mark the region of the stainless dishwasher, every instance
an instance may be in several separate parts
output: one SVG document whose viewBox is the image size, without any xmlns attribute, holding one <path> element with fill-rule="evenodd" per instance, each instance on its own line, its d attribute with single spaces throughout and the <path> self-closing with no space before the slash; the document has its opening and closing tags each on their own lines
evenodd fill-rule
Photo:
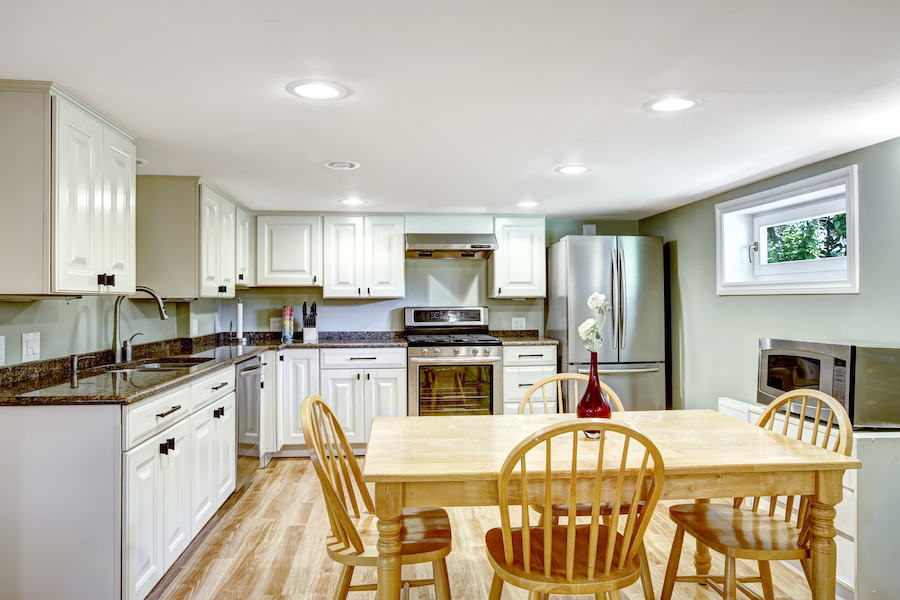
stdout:
<svg viewBox="0 0 900 600">
<path fill-rule="evenodd" d="M 237 468 L 236 483 L 238 489 L 247 482 L 261 465 L 261 448 L 260 443 L 262 370 L 259 357 L 256 356 L 236 364 L 236 412 L 237 416 L 236 429 Z"/>
</svg>

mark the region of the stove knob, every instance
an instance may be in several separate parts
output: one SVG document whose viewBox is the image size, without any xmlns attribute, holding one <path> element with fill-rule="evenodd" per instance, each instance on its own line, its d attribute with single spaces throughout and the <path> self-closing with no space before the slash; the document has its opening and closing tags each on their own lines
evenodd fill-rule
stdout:
<svg viewBox="0 0 900 600">
<path fill-rule="evenodd" d="M 423 348 L 421 351 L 422 356 L 423 355 L 427 355 L 428 354 L 428 350 L 427 348 Z"/>
<path fill-rule="evenodd" d="M 435 348 L 433 351 L 434 356 L 435 355 L 439 355 L 441 354 L 441 350 L 439 348 Z"/>
<path fill-rule="evenodd" d="M 472 354 L 475 355 L 476 355 L 480 352 L 479 351 L 477 348 L 473 348 L 472 350 Z"/>
<path fill-rule="evenodd" d="M 454 351 L 454 355 L 459 355 L 460 353 L 460 348 L 454 348 L 453 353 Z"/>
<path fill-rule="evenodd" d="M 489 355 L 490 353 L 490 348 L 484 348 L 483 351 L 484 355 Z"/>
</svg>

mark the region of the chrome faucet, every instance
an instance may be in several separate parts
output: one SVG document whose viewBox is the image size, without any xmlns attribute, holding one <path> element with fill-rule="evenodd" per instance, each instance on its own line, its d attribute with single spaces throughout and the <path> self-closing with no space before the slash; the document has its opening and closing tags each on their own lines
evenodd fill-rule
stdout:
<svg viewBox="0 0 900 600">
<path fill-rule="evenodd" d="M 114 313 L 114 329 L 112 349 L 113 353 L 113 363 L 117 364 L 122 362 L 122 356 L 123 350 L 121 341 L 120 320 L 120 309 L 122 301 L 128 296 L 120 295 L 115 302 Z M 155 292 L 149 288 L 142 286 L 135 286 L 135 292 L 145 292 L 156 300 L 161 320 L 164 320 L 169 318 L 164 306 L 162 298 Z"/>
</svg>

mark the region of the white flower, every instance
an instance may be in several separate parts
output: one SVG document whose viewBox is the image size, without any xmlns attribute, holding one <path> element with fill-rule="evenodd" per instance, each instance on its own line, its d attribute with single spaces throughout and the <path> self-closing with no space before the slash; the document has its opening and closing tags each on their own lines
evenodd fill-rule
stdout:
<svg viewBox="0 0 900 600">
<path fill-rule="evenodd" d="M 596 325 L 596 319 L 589 318 L 581 324 L 578 328 L 578 333 L 582 340 L 587 340 L 593 337 L 593 332 Z"/>
<path fill-rule="evenodd" d="M 606 301 L 606 296 L 595 291 L 588 299 L 587 303 L 590 309 L 600 309 Z"/>
</svg>

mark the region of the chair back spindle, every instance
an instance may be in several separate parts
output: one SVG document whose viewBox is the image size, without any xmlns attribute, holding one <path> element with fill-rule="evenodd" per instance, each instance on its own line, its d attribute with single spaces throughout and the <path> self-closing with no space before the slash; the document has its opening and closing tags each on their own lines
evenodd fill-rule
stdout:
<svg viewBox="0 0 900 600">
<path fill-rule="evenodd" d="M 588 375 L 577 373 L 560 373 L 543 378 L 532 385 L 524 394 L 518 409 L 518 414 L 534 414 L 533 396 L 540 390 L 545 414 L 549 412 L 549 406 L 563 397 L 564 383 L 573 382 L 575 392 L 574 396 L 576 404 L 580 396 L 579 383 L 586 383 L 589 379 Z M 602 390 L 610 401 L 611 407 L 614 411 L 625 411 L 624 406 L 615 392 L 605 382 L 599 381 Z M 557 396 L 548 398 L 548 391 L 555 391 Z"/>
<path fill-rule="evenodd" d="M 509 566 L 519 554 L 526 573 L 536 569 L 546 577 L 563 576 L 571 582 L 575 577 L 592 579 L 621 568 L 635 557 L 662 489 L 664 467 L 661 455 L 653 443 L 636 429 L 603 419 L 580 419 L 547 427 L 522 441 L 505 460 L 498 481 L 504 558 Z M 508 510 L 510 502 L 522 504 L 521 548 L 516 548 Z M 554 501 L 569 503 L 567 525 L 551 525 L 551 506 Z M 534 526 L 528 506 L 535 502 L 543 502 L 543 526 Z M 576 512 L 579 503 L 591 503 L 590 524 L 577 523 Z M 602 506 L 611 506 L 609 526 L 604 525 Z M 599 439 L 587 439 L 584 430 L 600 431 Z M 621 519 L 625 520 L 623 533 L 619 533 Z"/>
</svg>

